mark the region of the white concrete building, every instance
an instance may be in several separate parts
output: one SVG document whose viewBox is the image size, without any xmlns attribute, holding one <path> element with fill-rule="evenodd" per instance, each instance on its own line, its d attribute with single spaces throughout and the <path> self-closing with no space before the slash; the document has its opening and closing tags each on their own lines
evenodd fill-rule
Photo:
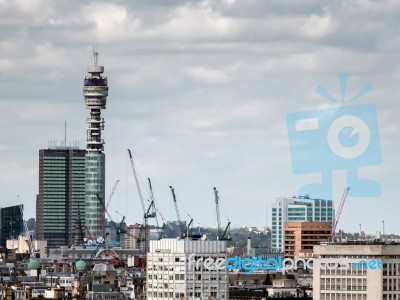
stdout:
<svg viewBox="0 0 400 300">
<path fill-rule="evenodd" d="M 150 241 L 150 250 L 147 256 L 147 297 L 149 300 L 168 299 L 228 299 L 228 286 L 229 280 L 228 275 L 228 271 L 224 263 L 227 257 L 226 252 L 226 241 L 207 240 L 173 239 L 162 239 L 160 240 Z M 217 269 L 215 263 L 220 263 Z"/>
<path fill-rule="evenodd" d="M 328 266 L 314 267 L 313 290 L 313 296 L 315 300 L 348 299 L 348 300 L 361 299 L 375 300 L 384 299 L 400 299 L 400 244 L 389 244 L 365 242 L 349 242 L 344 244 L 329 244 L 314 246 L 314 259 L 320 258 L 322 260 L 333 262 L 338 259 L 347 262 L 347 267 L 342 269 L 335 267 L 328 268 Z M 344 267 L 344 263 L 340 266 Z"/>
<path fill-rule="evenodd" d="M 7 240 L 6 243 L 6 248 L 10 250 L 15 250 L 16 253 L 30 253 L 28 242 L 28 237 L 25 235 L 20 235 L 19 234 L 18 239 L 11 240 Z M 39 253 L 41 259 L 47 257 L 47 241 L 45 240 L 32 240 L 32 244 L 34 248 L 36 253 Z"/>
</svg>

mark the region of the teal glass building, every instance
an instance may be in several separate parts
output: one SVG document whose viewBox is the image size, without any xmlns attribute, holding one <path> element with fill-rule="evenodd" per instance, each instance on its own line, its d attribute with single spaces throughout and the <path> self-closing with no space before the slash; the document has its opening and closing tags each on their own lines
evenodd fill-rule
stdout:
<svg viewBox="0 0 400 300">
<path fill-rule="evenodd" d="M 335 218 L 335 212 L 332 200 L 316 199 L 312 199 L 308 196 L 298 196 L 300 197 L 281 198 L 277 198 L 275 203 L 272 204 L 272 227 L 271 234 L 272 248 L 276 250 L 284 251 L 284 230 L 285 222 L 290 221 L 310 221 L 333 222 Z"/>
</svg>

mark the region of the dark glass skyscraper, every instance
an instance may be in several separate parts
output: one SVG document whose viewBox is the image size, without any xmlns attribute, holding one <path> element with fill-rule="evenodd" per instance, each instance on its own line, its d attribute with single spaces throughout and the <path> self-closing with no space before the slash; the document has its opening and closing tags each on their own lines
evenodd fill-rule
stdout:
<svg viewBox="0 0 400 300">
<path fill-rule="evenodd" d="M 6 241 L 9 239 L 17 239 L 20 234 L 23 233 L 24 229 L 23 222 L 22 213 L 20 205 L 6 207 L 0 209 L 0 246 L 5 253 L 6 249 Z"/>
<path fill-rule="evenodd" d="M 84 218 L 85 198 L 85 150 L 72 147 L 56 147 L 52 148 L 39 150 L 39 193 L 37 197 L 36 222 L 36 237 L 40 240 L 47 240 L 48 244 L 48 248 L 54 248 L 65 245 L 72 245 L 74 242 L 74 233 L 76 236 L 76 218 L 80 217 L 80 223 L 84 226 L 85 222 Z"/>
</svg>

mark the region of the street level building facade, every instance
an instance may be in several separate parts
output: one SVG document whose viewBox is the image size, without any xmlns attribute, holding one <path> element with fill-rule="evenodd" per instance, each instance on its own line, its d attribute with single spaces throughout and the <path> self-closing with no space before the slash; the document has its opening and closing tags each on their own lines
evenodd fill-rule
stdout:
<svg viewBox="0 0 400 300">
<path fill-rule="evenodd" d="M 330 267 L 314 268 L 313 273 L 313 296 L 316 300 L 349 299 L 365 299 L 369 300 L 384 299 L 400 299 L 400 243 L 394 243 L 388 244 L 380 242 L 356 242 L 351 243 L 331 244 L 320 245 L 314 247 L 314 266 L 315 264 L 315 259 L 336 260 L 347 261 L 349 266 L 347 270 L 337 268 L 330 264 Z"/>
<path fill-rule="evenodd" d="M 226 241 L 208 240 L 174 239 L 162 239 L 150 241 L 150 250 L 147 256 L 147 299 L 152 300 L 171 299 L 229 299 L 228 290 L 228 286 L 229 280 L 227 268 L 218 269 L 206 268 L 203 263 L 209 258 L 213 261 L 220 259 L 226 260 Z"/>
<path fill-rule="evenodd" d="M 104 141 L 101 136 L 101 133 L 104 128 L 104 120 L 101 116 L 101 110 L 106 108 L 106 102 L 108 94 L 108 84 L 107 77 L 102 76 L 105 67 L 97 65 L 98 53 L 94 51 L 94 65 L 86 67 L 89 75 L 84 78 L 83 92 L 85 103 L 85 107 L 90 110 L 90 117 L 86 119 L 87 127 L 86 158 L 85 173 L 85 212 L 86 238 L 91 240 L 104 235 L 105 229 L 105 166 Z"/>
<path fill-rule="evenodd" d="M 54 147 L 52 148 L 39 150 L 39 194 L 37 195 L 36 212 L 36 238 L 39 240 L 48 240 L 47 248 L 56 248 L 62 246 L 71 246 L 74 242 L 74 235 L 76 232 L 76 218 L 80 217 L 80 223 L 83 227 L 85 223 L 84 217 L 85 199 L 85 157 L 86 151 L 75 147 Z"/>
<path fill-rule="evenodd" d="M 285 258 L 290 258 L 294 259 L 295 257 L 308 259 L 313 257 L 313 246 L 318 245 L 322 242 L 326 242 L 329 240 L 331 233 L 332 223 L 328 222 L 316 222 L 302 221 L 300 222 L 285 222 L 285 252 L 284 254 Z"/>
<path fill-rule="evenodd" d="M 271 236 L 272 248 L 283 252 L 285 251 L 285 247 L 284 243 L 285 237 L 284 223 L 290 221 L 320 221 L 333 223 L 335 217 L 335 213 L 332 200 L 317 199 L 313 199 L 308 196 L 298 196 L 300 197 L 281 198 L 277 198 L 275 202 L 272 205 L 272 225 Z"/>
</svg>

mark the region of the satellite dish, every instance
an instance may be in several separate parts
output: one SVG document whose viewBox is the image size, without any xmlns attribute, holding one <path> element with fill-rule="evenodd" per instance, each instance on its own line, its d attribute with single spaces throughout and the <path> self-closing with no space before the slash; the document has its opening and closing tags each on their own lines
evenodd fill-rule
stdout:
<svg viewBox="0 0 400 300">
<path fill-rule="evenodd" d="M 104 242 L 104 238 L 99 236 L 99 238 L 98 236 L 96 240 L 98 244 L 100 244 Z"/>
<path fill-rule="evenodd" d="M 88 240 L 87 243 L 88 245 L 92 245 L 93 243 L 93 241 L 92 240 Z"/>
</svg>

